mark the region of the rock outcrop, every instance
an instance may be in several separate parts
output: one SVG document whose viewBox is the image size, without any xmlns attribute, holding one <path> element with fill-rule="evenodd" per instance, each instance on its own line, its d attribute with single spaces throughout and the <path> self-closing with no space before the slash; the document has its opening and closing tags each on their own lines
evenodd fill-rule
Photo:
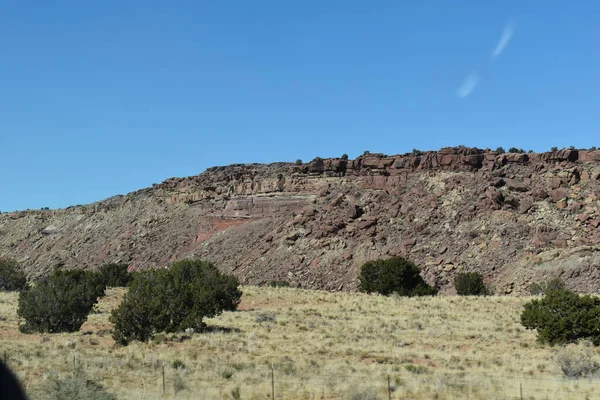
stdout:
<svg viewBox="0 0 600 400">
<path fill-rule="evenodd" d="M 561 276 L 572 288 L 586 293 L 600 290 L 600 151 L 563 150 L 538 154 L 513 153 L 503 154 L 458 146 L 418 155 L 368 155 L 352 160 L 318 158 L 307 164 L 288 163 L 237 165 L 210 168 L 198 176 L 170 179 L 146 189 L 91 204 L 58 210 L 24 211 L 0 214 L 0 255 L 12 257 L 24 263 L 33 279 L 46 273 L 55 266 L 91 268 L 108 261 L 123 261 L 138 269 L 160 266 L 185 257 L 202 257 L 216 262 L 223 270 L 236 274 L 246 284 L 261 284 L 284 279 L 300 287 L 333 290 L 355 290 L 360 265 L 367 260 L 401 254 L 418 263 L 428 281 L 451 294 L 453 275 L 458 271 L 481 271 L 500 293 L 523 293 L 529 284 L 552 276 Z"/>
</svg>

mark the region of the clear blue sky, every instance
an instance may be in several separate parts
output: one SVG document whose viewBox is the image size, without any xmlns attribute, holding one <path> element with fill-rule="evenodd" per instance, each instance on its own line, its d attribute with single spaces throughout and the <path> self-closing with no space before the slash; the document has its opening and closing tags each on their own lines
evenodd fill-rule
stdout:
<svg viewBox="0 0 600 400">
<path fill-rule="evenodd" d="M 366 150 L 393 154 L 460 144 L 482 147 L 512 146 L 544 152 L 552 146 L 600 146 L 600 1 L 539 1 L 259 1 L 44 1 L 4 0 L 0 8 L 0 134 L 3 166 L 0 170 L 0 210 L 66 206 L 88 203 L 149 186 L 168 177 L 194 175 L 211 166 L 241 163 L 307 160 L 349 154 L 352 159 Z"/>
</svg>

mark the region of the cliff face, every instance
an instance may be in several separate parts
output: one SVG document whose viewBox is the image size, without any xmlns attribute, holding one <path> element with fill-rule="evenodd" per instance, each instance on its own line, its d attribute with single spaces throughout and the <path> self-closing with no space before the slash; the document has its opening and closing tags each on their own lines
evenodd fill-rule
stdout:
<svg viewBox="0 0 600 400">
<path fill-rule="evenodd" d="M 522 293 L 530 282 L 560 275 L 574 289 L 591 293 L 600 290 L 600 151 L 565 150 L 538 154 L 502 154 L 461 147 L 414 155 L 385 156 L 371 155 L 352 160 L 316 159 L 307 164 L 236 165 L 212 168 L 195 177 L 173 178 L 149 188 L 89 205 L 57 210 L 24 211 L 0 214 L 0 255 L 13 257 L 22 262 L 34 278 L 47 272 L 54 266 L 91 268 L 108 261 L 126 261 L 134 268 L 161 266 L 185 257 L 201 257 L 215 262 L 224 270 L 238 275 L 244 283 L 261 284 L 283 279 L 301 287 L 337 290 L 355 290 L 360 266 L 366 260 L 402 254 L 420 265 L 427 280 L 450 293 L 452 277 L 458 271 L 481 271 L 500 293 Z"/>
</svg>

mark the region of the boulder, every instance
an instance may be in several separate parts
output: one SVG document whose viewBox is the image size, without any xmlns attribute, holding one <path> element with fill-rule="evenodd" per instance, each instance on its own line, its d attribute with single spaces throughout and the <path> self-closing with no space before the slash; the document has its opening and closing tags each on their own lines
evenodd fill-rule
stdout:
<svg viewBox="0 0 600 400">
<path fill-rule="evenodd" d="M 510 179 L 506 181 L 506 186 L 509 190 L 517 192 L 526 192 L 530 190 L 530 188 L 522 182 L 514 179 Z"/>
<path fill-rule="evenodd" d="M 502 187 L 506 185 L 506 181 L 504 179 L 500 178 L 495 178 L 490 181 L 490 185 L 494 187 L 498 188 Z"/>
<path fill-rule="evenodd" d="M 528 154 L 524 153 L 509 153 L 505 155 L 506 159 L 506 162 L 511 163 L 519 163 L 524 164 L 528 162 L 529 158 Z"/>
<path fill-rule="evenodd" d="M 534 200 L 537 201 L 543 200 L 547 198 L 548 196 L 548 194 L 543 188 L 539 187 L 535 187 L 532 191 L 532 195 Z"/>
<path fill-rule="evenodd" d="M 482 168 L 483 164 L 484 157 L 483 154 L 475 154 L 477 155 L 472 155 L 464 156 L 463 160 L 463 164 L 464 163 L 476 169 L 478 169 Z"/>
<path fill-rule="evenodd" d="M 518 209 L 518 213 L 520 214 L 524 214 L 528 212 L 531 208 L 533 204 L 532 203 L 529 199 L 522 199 L 520 203 Z"/>
<path fill-rule="evenodd" d="M 552 201 L 556 203 L 557 202 L 563 199 L 567 199 L 568 194 L 567 190 L 563 188 L 556 188 L 558 189 L 551 190 L 549 194 Z"/>
<path fill-rule="evenodd" d="M 449 166 L 453 165 L 457 163 L 459 159 L 459 156 L 455 154 L 443 154 L 439 159 L 439 164 L 442 166 Z"/>
<path fill-rule="evenodd" d="M 351 219 L 356 219 L 362 216 L 363 212 L 363 210 L 360 206 L 356 205 L 353 205 L 346 208 L 346 216 Z"/>
<path fill-rule="evenodd" d="M 362 166 L 368 168 L 379 168 L 380 162 L 380 157 L 368 156 L 362 159 Z"/>
<path fill-rule="evenodd" d="M 579 152 L 573 149 L 565 149 L 561 150 L 548 152 L 543 153 L 539 155 L 540 160 L 548 162 L 549 161 L 557 161 L 561 162 L 564 161 L 568 161 L 573 162 L 578 160 Z"/>
<path fill-rule="evenodd" d="M 600 150 L 582 150 L 584 151 L 579 151 L 579 161 L 584 162 L 600 162 Z"/>
<path fill-rule="evenodd" d="M 401 245 L 405 250 L 406 252 L 410 252 L 410 251 L 415 244 L 416 244 L 416 240 L 414 238 L 410 238 L 405 240 L 401 243 Z"/>
<path fill-rule="evenodd" d="M 556 207 L 560 209 L 564 209 L 567 208 L 567 202 L 566 198 L 565 198 L 556 202 Z"/>
<path fill-rule="evenodd" d="M 377 218 L 375 217 L 365 217 L 367 218 L 363 218 L 358 224 L 357 227 L 362 230 L 368 229 L 369 228 L 377 224 Z"/>
<path fill-rule="evenodd" d="M 492 201 L 497 204 L 502 204 L 504 201 L 504 196 L 501 191 L 492 187 L 493 188 L 489 188 L 486 192 L 486 197 Z"/>
</svg>

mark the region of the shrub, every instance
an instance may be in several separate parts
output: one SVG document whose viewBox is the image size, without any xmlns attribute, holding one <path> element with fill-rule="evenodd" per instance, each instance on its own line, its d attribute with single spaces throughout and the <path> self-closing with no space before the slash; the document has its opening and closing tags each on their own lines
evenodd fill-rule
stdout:
<svg viewBox="0 0 600 400">
<path fill-rule="evenodd" d="M 55 270 L 51 275 L 43 279 L 35 286 L 21 292 L 19 297 L 17 315 L 25 319 L 25 323 L 19 326 L 19 330 L 24 333 L 31 333 L 35 332 L 46 333 L 69 332 L 77 331 L 86 320 L 93 307 L 97 302 L 98 298 L 104 295 L 105 287 L 101 278 L 98 274 L 80 270 Z"/>
<path fill-rule="evenodd" d="M 0 291 L 18 291 L 22 290 L 26 287 L 27 283 L 27 279 L 20 266 L 15 260 L 9 259 L 0 259 Z"/>
<path fill-rule="evenodd" d="M 455 275 L 454 280 L 454 284 L 456 291 L 458 295 L 486 295 L 490 293 L 484 282 L 483 278 L 481 274 L 477 272 L 460 272 Z"/>
<path fill-rule="evenodd" d="M 83 372 L 77 372 L 71 377 L 62 379 L 55 375 L 50 375 L 44 383 L 42 384 L 38 394 L 40 399 L 49 400 L 78 400 L 82 399 L 97 400 L 117 400 L 116 396 L 107 392 L 101 385 L 88 378 Z"/>
<path fill-rule="evenodd" d="M 404 366 L 406 370 L 414 374 L 426 374 L 430 373 L 430 371 L 426 366 L 420 365 L 408 364 Z"/>
<path fill-rule="evenodd" d="M 303 163 L 301 159 L 297 159 L 295 163 L 297 165 L 302 165 Z"/>
<path fill-rule="evenodd" d="M 264 313 L 260 313 L 255 317 L 256 322 L 260 323 L 267 322 L 272 323 L 276 322 L 276 317 L 274 314 L 265 312 Z"/>
<path fill-rule="evenodd" d="M 184 380 L 180 374 L 176 373 L 173 378 L 173 383 L 174 393 L 176 394 L 181 391 L 186 390 L 187 386 Z"/>
<path fill-rule="evenodd" d="M 233 400 L 240 400 L 241 398 L 241 391 L 239 386 L 236 386 L 236 387 L 232 389 L 230 395 Z"/>
<path fill-rule="evenodd" d="M 348 154 L 344 153 L 341 157 L 342 160 L 348 160 L 349 157 Z"/>
<path fill-rule="evenodd" d="M 511 147 L 508 152 L 511 153 L 525 153 L 525 150 L 524 149 L 520 149 L 515 147 Z"/>
<path fill-rule="evenodd" d="M 128 285 L 132 279 L 131 275 L 128 271 L 128 265 L 124 263 L 109 263 L 101 266 L 98 271 L 102 277 L 102 278 L 106 287 L 124 287 Z"/>
<path fill-rule="evenodd" d="M 554 361 L 566 377 L 578 379 L 577 378 L 591 377 L 597 374 L 600 369 L 600 364 L 596 361 L 595 352 L 591 344 L 587 341 L 580 341 L 578 348 L 562 348 L 554 355 Z"/>
<path fill-rule="evenodd" d="M 183 260 L 172 264 L 168 269 L 149 271 L 136 276 L 122 302 L 112 313 L 110 320 L 114 325 L 113 338 L 119 343 L 124 345 L 133 340 L 147 341 L 157 332 L 170 332 L 183 331 L 187 328 L 201 329 L 204 325 L 203 318 L 215 316 L 226 310 L 232 311 L 236 309 L 241 297 L 241 292 L 238 288 L 238 282 L 235 277 L 224 275 L 211 263 L 198 260 Z"/>
<path fill-rule="evenodd" d="M 499 154 L 504 154 L 505 152 L 504 148 L 502 147 L 498 147 L 495 151 Z"/>
<path fill-rule="evenodd" d="M 145 341 L 153 337 L 157 326 L 165 326 L 168 322 L 168 318 L 167 311 L 162 303 L 165 296 L 164 289 L 160 287 L 166 280 L 163 276 L 167 272 L 164 270 L 154 270 L 136 274 L 129 287 L 129 290 L 121 303 L 111 314 L 110 321 L 114 324 L 113 337 L 116 341 L 122 344 L 126 344 L 131 340 L 138 340 Z"/>
<path fill-rule="evenodd" d="M 420 156 L 424 154 L 424 152 L 418 149 L 413 149 L 412 151 L 412 155 L 416 156 Z"/>
<path fill-rule="evenodd" d="M 388 259 L 371 261 L 365 263 L 361 268 L 361 272 L 359 278 L 359 290 L 368 293 L 376 292 L 387 296 L 396 293 L 401 296 L 411 296 L 434 295 L 437 291 L 427 284 L 420 275 L 420 272 L 417 266 L 411 262 L 401 257 L 393 257 Z"/>
<path fill-rule="evenodd" d="M 591 339 L 595 345 L 600 345 L 600 298 L 592 297 L 588 295 L 580 296 L 568 290 L 554 290 L 549 292 L 541 299 L 535 299 L 525 304 L 521 317 L 521 324 L 527 329 L 537 329 L 537 340 L 541 343 L 547 343 L 551 345 L 569 343 L 573 343 L 580 339 Z"/>
<path fill-rule="evenodd" d="M 551 151 L 554 152 L 558 151 L 558 147 L 554 146 L 552 148 L 551 146 Z"/>
<path fill-rule="evenodd" d="M 544 282 L 531 284 L 528 289 L 531 295 L 542 295 L 550 291 L 558 290 L 562 290 L 566 289 L 565 283 L 559 278 L 553 278 Z"/>
</svg>

